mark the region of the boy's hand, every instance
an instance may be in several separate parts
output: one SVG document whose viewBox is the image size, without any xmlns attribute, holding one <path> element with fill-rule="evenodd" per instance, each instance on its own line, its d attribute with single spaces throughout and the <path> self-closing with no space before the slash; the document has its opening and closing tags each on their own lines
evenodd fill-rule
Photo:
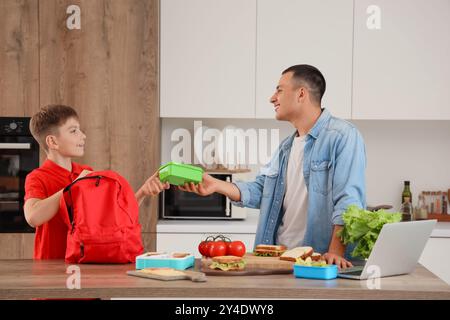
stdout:
<svg viewBox="0 0 450 320">
<path fill-rule="evenodd" d="M 159 171 L 156 171 L 143 185 L 139 190 L 143 195 L 148 196 L 153 196 L 157 195 L 162 191 L 165 189 L 169 189 L 170 188 L 170 184 L 168 182 L 162 183 L 159 178 Z"/>
<path fill-rule="evenodd" d="M 215 192 L 217 192 L 218 188 L 218 180 L 214 178 L 206 173 L 204 173 L 202 182 L 196 185 L 193 183 L 185 183 L 184 186 L 179 186 L 178 188 L 183 191 L 192 192 L 202 196 L 207 196 Z"/>
</svg>

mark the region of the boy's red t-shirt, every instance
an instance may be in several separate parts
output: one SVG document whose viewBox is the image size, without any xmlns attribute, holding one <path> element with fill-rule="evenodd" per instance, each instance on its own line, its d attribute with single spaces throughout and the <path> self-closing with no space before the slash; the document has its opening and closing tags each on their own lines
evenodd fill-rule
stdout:
<svg viewBox="0 0 450 320">
<path fill-rule="evenodd" d="M 25 187 L 25 201 L 31 198 L 45 199 L 51 196 L 65 187 L 78 177 L 81 172 L 86 169 L 92 171 L 91 167 L 72 162 L 72 170 L 71 172 L 51 161 L 47 159 L 42 166 L 34 170 L 26 176 Z M 36 228 L 34 247 L 34 259 L 65 259 L 67 233 L 68 229 L 62 218 L 60 210 L 51 220 Z"/>
</svg>

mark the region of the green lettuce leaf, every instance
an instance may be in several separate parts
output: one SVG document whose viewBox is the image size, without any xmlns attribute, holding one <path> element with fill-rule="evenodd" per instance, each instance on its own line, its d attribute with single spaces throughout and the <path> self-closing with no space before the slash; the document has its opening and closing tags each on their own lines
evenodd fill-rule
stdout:
<svg viewBox="0 0 450 320">
<path fill-rule="evenodd" d="M 384 224 L 389 223 L 400 222 L 402 217 L 401 213 L 394 213 L 388 212 L 382 209 L 374 212 L 368 211 L 360 208 L 355 205 L 350 205 L 343 214 L 344 227 L 338 234 L 344 244 L 357 243 L 357 244 L 351 254 L 354 257 L 368 258 L 373 247 Z"/>
</svg>

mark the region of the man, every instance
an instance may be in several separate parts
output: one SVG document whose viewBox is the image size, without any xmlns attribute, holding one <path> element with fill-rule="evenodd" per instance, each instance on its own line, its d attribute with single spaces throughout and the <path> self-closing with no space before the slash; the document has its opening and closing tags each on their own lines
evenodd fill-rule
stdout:
<svg viewBox="0 0 450 320">
<path fill-rule="evenodd" d="M 255 244 L 283 244 L 290 248 L 298 246 L 312 246 L 316 252 L 324 253 L 327 263 L 332 263 L 344 268 L 353 266 L 346 258 L 346 248 L 336 235 L 343 225 L 342 214 L 351 203 L 365 209 L 365 172 L 366 160 L 364 143 L 361 135 L 351 123 L 333 117 L 328 110 L 321 107 L 321 100 L 325 91 L 326 83 L 324 77 L 318 69 L 309 65 L 296 65 L 284 70 L 274 93 L 270 100 L 274 106 L 277 120 L 288 121 L 296 128 L 295 133 L 283 140 L 270 163 L 263 167 L 255 181 L 230 183 L 218 180 L 204 173 L 202 184 L 185 184 L 180 190 L 193 192 L 204 196 L 217 192 L 229 197 L 236 205 L 260 209 L 260 217 L 256 235 Z"/>
</svg>

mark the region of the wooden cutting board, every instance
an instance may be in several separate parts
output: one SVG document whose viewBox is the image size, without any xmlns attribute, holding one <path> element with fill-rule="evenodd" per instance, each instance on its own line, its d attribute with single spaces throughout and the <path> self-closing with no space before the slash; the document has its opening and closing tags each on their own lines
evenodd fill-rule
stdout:
<svg viewBox="0 0 450 320">
<path fill-rule="evenodd" d="M 246 266 L 244 271 L 229 271 L 213 270 L 208 267 L 212 262 L 211 258 L 202 258 L 202 264 L 201 271 L 208 275 L 229 275 L 250 275 L 273 274 L 284 274 L 293 272 L 293 268 L 294 262 L 281 260 L 277 257 L 263 257 L 255 256 L 251 253 L 246 253 L 243 258 L 246 262 Z"/>
<path fill-rule="evenodd" d="M 245 270 L 241 271 L 225 271 L 214 269 L 210 269 L 207 267 L 203 267 L 202 270 L 206 275 L 215 276 L 246 276 L 259 275 L 282 274 L 288 274 L 292 273 L 292 270 L 288 269 L 260 269 L 250 268 L 252 269 L 246 268 Z"/>
<path fill-rule="evenodd" d="M 181 275 L 175 275 L 177 276 L 169 275 L 162 275 L 149 273 L 145 273 L 140 270 L 132 270 L 127 272 L 128 275 L 133 276 L 152 279 L 159 280 L 167 281 L 180 280 L 190 280 L 194 282 L 203 282 L 207 281 L 207 279 L 204 272 L 200 272 L 184 270 L 183 271 L 179 270 L 177 270 L 185 274 Z"/>
</svg>

